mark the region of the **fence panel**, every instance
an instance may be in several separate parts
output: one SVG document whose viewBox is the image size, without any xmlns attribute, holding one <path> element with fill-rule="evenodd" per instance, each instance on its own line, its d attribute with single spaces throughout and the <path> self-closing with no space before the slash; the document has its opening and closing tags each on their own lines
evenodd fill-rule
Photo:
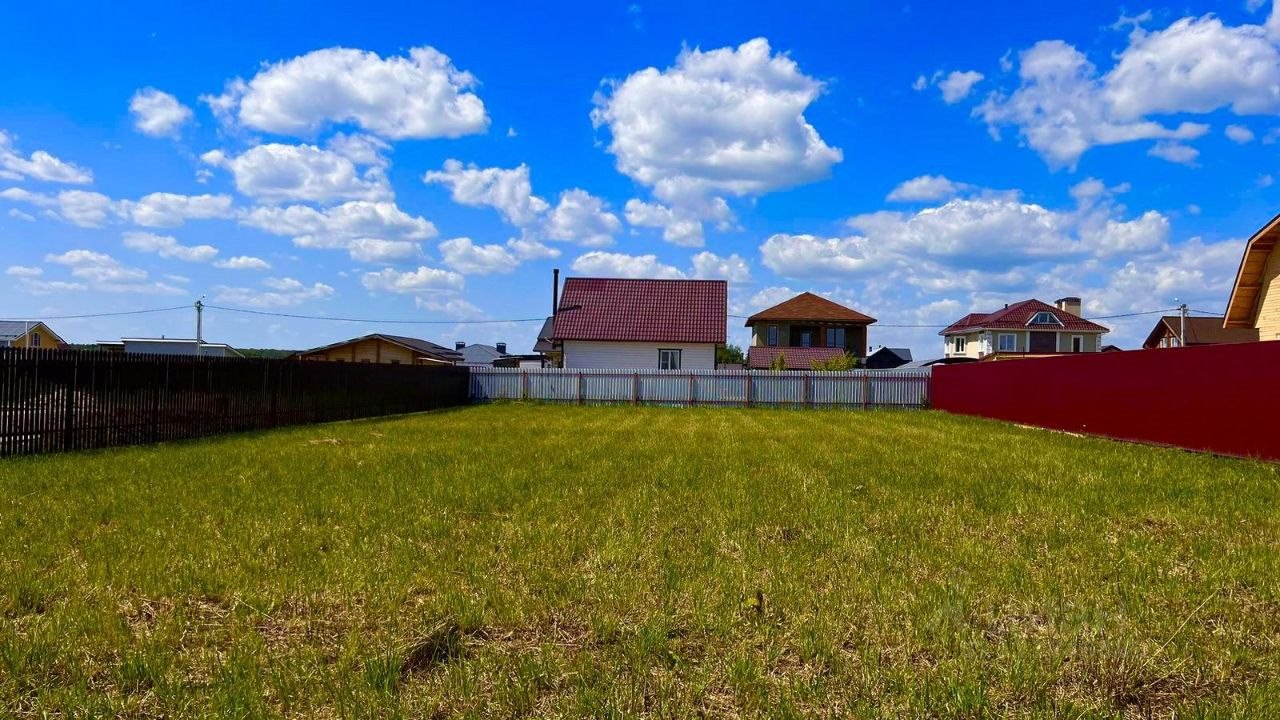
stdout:
<svg viewBox="0 0 1280 720">
<path fill-rule="evenodd" d="M 748 406 L 858 408 L 889 407 L 927 407 L 929 399 L 929 369 L 838 372 L 802 371 L 783 372 L 732 370 L 697 370 L 663 371 L 647 369 L 633 370 L 471 368 L 470 395 L 473 401 L 526 399 L 551 402 L 602 403 L 638 403 L 672 405 L 737 405 Z"/>
<path fill-rule="evenodd" d="M 1280 438 L 1275 429 L 1274 409 L 1280 405 L 1280 342 L 1250 343 L 1086 354 L 945 366 L 934 370 L 934 407 L 949 412 L 981 416 L 1048 428 L 1227 454 L 1280 460 Z"/>
<path fill-rule="evenodd" d="M 0 352 L 0 456 L 95 448 L 189 438 L 290 425 L 427 410 L 468 403 L 467 369 L 356 363 L 326 363 L 260 359 L 215 358 L 2 348 Z"/>
</svg>

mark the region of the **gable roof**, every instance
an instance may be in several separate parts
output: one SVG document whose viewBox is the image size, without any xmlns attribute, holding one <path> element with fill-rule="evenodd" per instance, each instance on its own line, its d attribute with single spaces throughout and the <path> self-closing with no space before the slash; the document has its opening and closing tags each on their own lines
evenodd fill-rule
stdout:
<svg viewBox="0 0 1280 720">
<path fill-rule="evenodd" d="M 15 341 L 22 337 L 29 331 L 43 326 L 45 332 L 49 333 L 60 343 L 66 342 L 42 321 L 38 320 L 22 321 L 5 320 L 0 322 L 0 342 L 10 342 Z"/>
<path fill-rule="evenodd" d="M 297 357 L 326 351 L 335 348 L 367 340 L 378 339 L 404 347 L 428 358 L 443 362 L 453 363 L 462 359 L 462 355 L 456 351 L 425 340 L 403 336 L 374 333 L 363 336 L 337 342 L 324 346 L 297 352 L 292 356 Z"/>
<path fill-rule="evenodd" d="M 1261 290 L 1261 284 L 1267 263 L 1280 235 L 1280 215 L 1276 215 L 1248 240 L 1232 289 L 1223 321 L 1224 328 L 1245 328 L 1254 326 L 1256 314 L 1256 303 Z"/>
<path fill-rule="evenodd" d="M 745 326 L 750 327 L 760 321 L 801 321 L 859 323 L 869 324 L 876 322 L 874 318 L 810 292 L 805 292 L 755 314 L 746 320 Z"/>
<path fill-rule="evenodd" d="M 459 352 L 464 363 L 473 363 L 490 364 L 495 360 L 507 356 L 506 353 L 499 352 L 495 346 L 483 344 L 468 344 Z"/>
<path fill-rule="evenodd" d="M 755 369 L 766 369 L 771 367 L 774 360 L 779 354 L 783 355 L 786 369 L 812 369 L 812 362 L 829 360 L 842 357 L 846 354 L 843 349 L 834 347 L 789 347 L 767 346 L 750 346 L 748 350 L 747 367 Z"/>
<path fill-rule="evenodd" d="M 552 340 L 554 329 L 554 317 L 547 317 L 539 331 L 537 340 L 532 349 L 534 353 L 548 353 L 556 351 Z"/>
<path fill-rule="evenodd" d="M 1186 317 L 1186 332 L 1185 345 L 1230 344 L 1259 341 L 1258 329 L 1252 327 L 1238 328 L 1224 328 L 1224 317 L 1218 316 Z M 1168 333 L 1176 337 L 1180 334 L 1181 322 L 1180 316 L 1175 315 L 1160 317 L 1143 345 L 1144 348 L 1156 347 L 1160 339 Z"/>
<path fill-rule="evenodd" d="M 553 327 L 554 341 L 575 340 L 708 343 L 724 344 L 727 333 L 727 282 L 722 280 L 676 280 L 597 278 L 566 278 Z"/>
<path fill-rule="evenodd" d="M 1109 332 L 1108 328 L 1084 319 L 1079 316 L 1035 299 L 1031 299 L 1011 304 L 1000 310 L 990 313 L 970 313 L 940 332 L 940 335 L 970 332 L 975 330 L 995 329 L 1067 330 L 1083 332 Z M 1039 312 L 1049 312 L 1062 324 L 1054 323 L 1032 325 L 1028 322 Z"/>
<path fill-rule="evenodd" d="M 912 362 L 912 354 L 910 349 L 906 348 L 898 348 L 882 347 L 868 355 L 867 359 L 882 354 L 893 355 L 905 363 Z"/>
</svg>

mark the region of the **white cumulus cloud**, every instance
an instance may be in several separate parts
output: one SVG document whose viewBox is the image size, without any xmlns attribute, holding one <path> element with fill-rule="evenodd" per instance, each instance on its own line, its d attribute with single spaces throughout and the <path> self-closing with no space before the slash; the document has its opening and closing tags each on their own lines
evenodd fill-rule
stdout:
<svg viewBox="0 0 1280 720">
<path fill-rule="evenodd" d="M 0 177 L 12 180 L 27 178 L 43 181 L 66 184 L 86 184 L 92 182 L 92 173 L 86 169 L 60 159 L 43 150 L 37 150 L 24 157 L 14 147 L 15 137 L 0 129 Z"/>
<path fill-rule="evenodd" d="M 473 164 L 466 165 L 455 159 L 448 159 L 440 171 L 430 171 L 424 174 L 423 181 L 429 184 L 440 184 L 449 188 L 453 200 L 462 205 L 492 207 L 499 211 L 508 222 L 519 227 L 528 226 L 548 210 L 549 206 L 545 200 L 532 194 L 529 167 L 524 164 L 512 169 L 495 168 L 481 168 Z"/>
<path fill-rule="evenodd" d="M 572 242 L 589 247 L 602 247 L 612 244 L 613 238 L 621 229 L 621 222 L 615 214 L 609 211 L 604 201 L 582 189 L 575 188 L 562 193 L 556 206 L 547 219 L 546 232 L 551 239 Z"/>
<path fill-rule="evenodd" d="M 661 263 L 654 254 L 636 255 L 598 251 L 591 251 L 577 258 L 572 265 L 573 270 L 584 275 L 601 277 L 673 279 L 686 277 L 685 273 L 672 266 Z"/>
<path fill-rule="evenodd" d="M 129 109 L 134 118 L 134 126 L 141 133 L 155 137 L 177 137 L 183 125 L 193 118 L 192 109 L 180 103 L 173 95 L 150 87 L 137 90 L 130 100 Z"/>
<path fill-rule="evenodd" d="M 471 91 L 478 82 L 470 73 L 458 70 L 447 56 L 430 47 L 412 48 L 407 55 L 384 58 L 373 52 L 337 47 L 313 51 L 298 57 L 268 65 L 248 81 L 232 80 L 222 95 L 202 98 L 223 118 L 257 130 L 295 136 L 311 136 L 329 124 L 351 124 L 376 135 L 390 139 L 456 137 L 485 132 L 490 122 L 482 100 Z"/>
<path fill-rule="evenodd" d="M 165 258 L 174 259 L 190 262 L 208 262 L 214 259 L 218 253 L 218 249 L 208 244 L 203 245 L 187 246 L 180 244 L 173 236 L 163 236 L 151 233 L 141 232 L 126 232 L 123 236 L 123 244 L 128 248 L 142 252 L 153 253 Z"/>
<path fill-rule="evenodd" d="M 350 156 L 355 148 L 348 143 L 342 147 L 344 152 L 322 149 L 313 145 L 288 145 L 274 143 L 256 146 L 236 157 L 230 157 L 218 149 L 205 153 L 201 160 L 210 165 L 224 168 L 231 172 L 238 191 L 247 196 L 271 203 L 294 201 L 329 202 L 343 200 L 379 201 L 392 199 L 393 195 L 381 164 L 374 164 L 361 171 Z"/>
</svg>

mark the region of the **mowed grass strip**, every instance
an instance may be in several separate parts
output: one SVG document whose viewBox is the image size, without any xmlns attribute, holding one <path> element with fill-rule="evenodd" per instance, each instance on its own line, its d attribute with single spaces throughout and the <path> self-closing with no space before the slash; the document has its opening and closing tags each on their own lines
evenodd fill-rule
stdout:
<svg viewBox="0 0 1280 720">
<path fill-rule="evenodd" d="M 809 716 L 900 717 L 1280 717 L 1280 491 L 1276 466 L 1063 435 L 932 413 L 568 407 L 507 404 L 164 445 L 0 462 L 0 715 L 33 716 L 778 717 Z"/>
</svg>

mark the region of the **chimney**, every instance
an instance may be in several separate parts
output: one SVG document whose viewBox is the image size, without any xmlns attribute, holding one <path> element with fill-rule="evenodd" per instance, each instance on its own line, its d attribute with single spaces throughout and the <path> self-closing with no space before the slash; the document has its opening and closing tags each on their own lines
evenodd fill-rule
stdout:
<svg viewBox="0 0 1280 720">
<path fill-rule="evenodd" d="M 495 344 L 495 348 L 497 352 L 503 355 L 507 355 L 507 344 L 504 342 L 499 342 Z"/>
<path fill-rule="evenodd" d="M 466 347 L 466 341 L 455 341 L 455 350 L 460 351 Z"/>
<path fill-rule="evenodd" d="M 1055 303 L 1057 309 L 1070 313 L 1077 316 L 1081 316 L 1082 308 L 1081 298 L 1073 296 L 1069 296 L 1058 299 Z"/>
<path fill-rule="evenodd" d="M 558 309 L 558 287 L 559 269 L 554 267 L 553 272 L 552 304 L 552 315 L 554 316 Z"/>
</svg>

